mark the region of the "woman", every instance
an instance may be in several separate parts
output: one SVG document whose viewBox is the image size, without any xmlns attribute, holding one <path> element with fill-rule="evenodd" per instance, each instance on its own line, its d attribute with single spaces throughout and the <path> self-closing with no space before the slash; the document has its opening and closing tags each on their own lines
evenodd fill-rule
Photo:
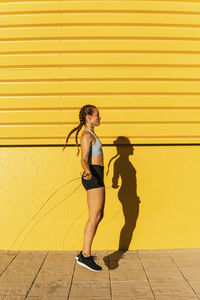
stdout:
<svg viewBox="0 0 200 300">
<path fill-rule="evenodd" d="M 80 141 L 81 147 L 81 165 L 84 170 L 81 178 L 83 186 L 87 192 L 87 200 L 89 211 L 89 218 L 86 224 L 84 232 L 84 239 L 83 248 L 76 257 L 76 260 L 78 264 L 91 270 L 97 272 L 102 270 L 102 267 L 95 263 L 91 254 L 91 247 L 94 236 L 96 232 L 97 227 L 99 223 L 103 217 L 103 213 L 105 201 L 104 169 L 102 145 L 97 137 L 94 132 L 94 127 L 100 125 L 100 117 L 98 109 L 93 105 L 85 105 L 80 109 L 79 116 L 80 124 L 70 132 L 66 140 L 67 144 L 70 135 L 77 129 L 76 138 L 76 144 L 78 147 L 78 142 L 77 138 L 80 130 L 83 126 L 85 127 L 81 135 Z M 79 147 L 78 149 L 78 155 L 79 153 Z M 65 144 L 64 148 L 67 146 Z"/>
</svg>

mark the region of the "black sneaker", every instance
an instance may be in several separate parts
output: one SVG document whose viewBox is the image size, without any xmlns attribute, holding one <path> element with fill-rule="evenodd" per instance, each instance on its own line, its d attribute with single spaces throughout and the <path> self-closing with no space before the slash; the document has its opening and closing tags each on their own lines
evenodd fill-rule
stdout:
<svg viewBox="0 0 200 300">
<path fill-rule="evenodd" d="M 82 266 L 87 268 L 92 271 L 98 272 L 102 270 L 102 267 L 96 264 L 93 259 L 92 255 L 87 257 L 85 257 L 82 253 L 78 253 L 80 254 L 78 260 L 77 258 L 77 263 Z"/>
<path fill-rule="evenodd" d="M 77 261 L 79 257 L 83 255 L 82 253 L 82 249 L 77 256 L 75 258 L 76 262 Z M 96 258 L 96 255 L 90 255 L 94 258 Z"/>
</svg>

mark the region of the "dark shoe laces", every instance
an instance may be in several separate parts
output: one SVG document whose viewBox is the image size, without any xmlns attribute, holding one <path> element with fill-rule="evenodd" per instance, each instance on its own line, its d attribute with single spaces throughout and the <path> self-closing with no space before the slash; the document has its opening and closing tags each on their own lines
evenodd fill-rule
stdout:
<svg viewBox="0 0 200 300">
<path fill-rule="evenodd" d="M 92 259 L 94 259 L 98 256 L 94 255 L 90 255 L 92 256 L 84 257 L 91 260 Z M 95 254 L 96 254 L 96 253 L 95 252 Z"/>
<path fill-rule="evenodd" d="M 89 256 L 94 259 L 97 258 L 97 257 L 98 256 L 94 255 Z M 82 255 L 84 256 L 83 253 Z M 95 254 L 96 254 L 96 253 L 95 252 Z"/>
</svg>

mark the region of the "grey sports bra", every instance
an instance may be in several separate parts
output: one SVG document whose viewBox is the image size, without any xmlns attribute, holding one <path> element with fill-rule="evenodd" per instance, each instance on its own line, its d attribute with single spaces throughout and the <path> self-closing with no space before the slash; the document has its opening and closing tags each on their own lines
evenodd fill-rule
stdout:
<svg viewBox="0 0 200 300">
<path fill-rule="evenodd" d="M 97 137 L 91 130 L 87 129 L 84 129 L 89 131 L 95 136 L 96 140 L 95 144 L 93 145 L 92 146 L 90 150 L 91 156 L 94 156 L 102 153 L 102 145 L 100 141 Z"/>
</svg>

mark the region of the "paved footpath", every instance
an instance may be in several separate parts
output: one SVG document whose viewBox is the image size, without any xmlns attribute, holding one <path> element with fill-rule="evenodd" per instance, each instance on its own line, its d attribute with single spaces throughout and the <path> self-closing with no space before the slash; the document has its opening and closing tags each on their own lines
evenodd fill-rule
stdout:
<svg viewBox="0 0 200 300">
<path fill-rule="evenodd" d="M 24 299 L 31 300 L 68 300 L 90 300 L 94 299 L 99 300 L 169 300 L 191 300 L 200 299 L 200 248 L 193 249 L 148 250 L 114 251 L 92 251 L 92 255 L 96 255 L 95 259 L 96 263 L 102 266 L 103 270 L 100 272 L 93 272 L 77 264 L 75 260 L 75 255 L 80 251 L 8 251 L 0 250 L 0 300 L 20 300 Z"/>
</svg>

